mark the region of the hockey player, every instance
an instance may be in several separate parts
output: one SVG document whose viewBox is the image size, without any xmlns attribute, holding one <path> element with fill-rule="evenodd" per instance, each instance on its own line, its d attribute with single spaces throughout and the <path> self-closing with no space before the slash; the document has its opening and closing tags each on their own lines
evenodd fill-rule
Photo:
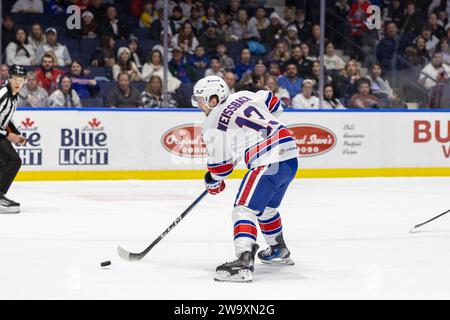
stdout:
<svg viewBox="0 0 450 320">
<path fill-rule="evenodd" d="M 193 88 L 192 104 L 202 110 L 206 115 L 203 125 L 203 138 L 208 151 L 208 171 L 205 176 L 205 185 L 210 194 L 217 194 L 225 189 L 224 179 L 232 172 L 239 159 L 243 159 L 249 170 L 242 181 L 235 201 L 232 216 L 234 231 L 234 242 L 237 260 L 225 263 L 216 269 L 215 281 L 251 282 L 254 268 L 254 258 L 259 247 L 256 242 L 258 224 L 269 247 L 258 253 L 258 257 L 263 263 L 293 265 L 294 263 L 283 239 L 281 219 L 278 208 L 290 183 L 294 178 L 298 167 L 298 152 L 296 144 L 289 132 L 275 115 L 279 115 L 282 111 L 279 99 L 269 91 L 260 91 L 256 93 L 248 91 L 241 91 L 230 95 L 227 84 L 219 76 L 208 76 L 198 81 Z"/>
<path fill-rule="evenodd" d="M 21 166 L 21 160 L 11 143 L 18 145 L 25 145 L 26 139 L 20 133 L 14 125 L 12 119 L 14 113 L 16 109 L 18 97 L 18 93 L 25 84 L 27 75 L 23 66 L 13 65 L 10 71 L 10 78 L 8 84 L 0 88 L 0 214 L 5 213 L 20 213 L 20 204 L 9 199 L 5 196 L 14 180 Z"/>
</svg>

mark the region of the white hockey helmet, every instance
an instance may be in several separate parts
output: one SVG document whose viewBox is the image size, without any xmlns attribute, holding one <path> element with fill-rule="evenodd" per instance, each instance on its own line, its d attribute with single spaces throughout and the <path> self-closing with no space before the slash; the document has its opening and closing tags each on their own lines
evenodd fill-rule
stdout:
<svg viewBox="0 0 450 320">
<path fill-rule="evenodd" d="M 214 75 L 208 76 L 201 79 L 194 85 L 193 92 L 191 99 L 192 106 L 198 107 L 198 102 L 201 97 L 205 100 L 207 106 L 209 107 L 209 101 L 212 96 L 217 96 L 219 103 L 224 102 L 228 97 L 230 93 L 229 87 L 226 83 L 221 77 Z"/>
</svg>

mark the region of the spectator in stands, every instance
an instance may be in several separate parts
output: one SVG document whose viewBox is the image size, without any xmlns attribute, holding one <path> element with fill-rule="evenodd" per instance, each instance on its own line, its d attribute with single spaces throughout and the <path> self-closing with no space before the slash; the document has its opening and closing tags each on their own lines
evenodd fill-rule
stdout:
<svg viewBox="0 0 450 320">
<path fill-rule="evenodd" d="M 333 85 L 329 84 L 328 84 L 324 86 L 324 95 L 323 104 L 321 105 L 321 109 L 346 109 L 340 100 L 335 97 L 334 94 L 334 90 Z"/>
<path fill-rule="evenodd" d="M 131 57 L 131 61 L 135 63 L 138 69 L 141 70 L 146 60 L 147 60 L 145 55 L 143 51 L 140 49 L 139 44 L 139 40 L 135 35 L 131 34 L 129 37 L 127 46 L 130 52 Z"/>
<path fill-rule="evenodd" d="M 367 0 L 357 0 L 351 5 L 350 10 L 348 16 L 348 20 L 350 24 L 350 30 L 351 41 L 355 44 L 350 46 L 351 53 L 351 57 L 356 60 L 360 61 L 363 59 L 364 55 L 362 48 L 363 43 L 362 40 L 364 34 L 367 29 L 365 22 L 367 18 L 367 10 L 371 3 Z"/>
<path fill-rule="evenodd" d="M 178 47 L 174 47 L 172 51 L 172 58 L 169 63 L 169 69 L 172 75 L 177 78 L 183 83 L 191 83 L 196 77 L 195 71 L 192 66 L 186 63 L 184 58 L 182 49 Z"/>
<path fill-rule="evenodd" d="M 191 9 L 190 20 L 192 23 L 195 30 L 198 31 L 203 29 L 203 22 L 204 24 L 203 18 L 201 14 L 201 4 L 193 4 Z"/>
<path fill-rule="evenodd" d="M 270 16 L 270 23 L 263 35 L 264 35 L 263 42 L 270 44 L 273 42 L 277 42 L 279 40 L 283 37 L 285 33 L 285 29 L 280 16 L 276 12 L 272 12 Z"/>
<path fill-rule="evenodd" d="M 365 109 L 376 108 L 383 108 L 383 102 L 375 96 L 370 93 L 370 80 L 366 79 L 361 79 L 357 81 L 357 92 L 352 96 L 350 101 L 347 108 Z"/>
<path fill-rule="evenodd" d="M 17 0 L 13 6 L 11 10 L 12 13 L 44 13 L 44 9 L 42 0 Z"/>
<path fill-rule="evenodd" d="M 16 32 L 15 25 L 14 21 L 11 16 L 5 16 L 3 19 L 2 24 L 2 28 L 1 32 L 2 36 L 2 40 L 1 44 L 3 51 L 9 43 L 15 40 L 16 36 Z"/>
<path fill-rule="evenodd" d="M 254 65 L 251 61 L 251 53 L 249 49 L 245 48 L 241 50 L 240 61 L 236 66 L 234 70 L 237 76 L 238 80 L 241 80 L 242 76 L 247 72 L 252 72 L 254 69 Z"/>
<path fill-rule="evenodd" d="M 64 108 L 82 107 L 80 98 L 76 92 L 72 87 L 72 79 L 67 75 L 65 75 L 60 78 L 58 85 L 58 89 L 49 96 L 48 101 L 50 107 L 66 107 Z"/>
<path fill-rule="evenodd" d="M 135 88 L 131 84 L 131 79 L 129 73 L 125 72 L 120 72 L 118 76 L 118 81 L 117 85 L 111 91 L 106 98 L 106 106 L 114 108 L 133 108 L 142 107 L 142 100 L 140 96 L 140 92 Z"/>
<path fill-rule="evenodd" d="M 317 60 L 312 62 L 311 70 L 311 74 L 308 78 L 312 80 L 313 80 L 314 86 L 314 94 L 318 96 L 319 89 L 320 69 L 321 69 L 319 60 Z M 329 84 L 333 82 L 333 78 L 325 72 L 324 77 L 324 84 Z"/>
<path fill-rule="evenodd" d="M 421 72 L 418 82 L 428 90 L 432 88 L 440 82 L 442 82 L 450 77 L 450 67 L 443 63 L 443 57 L 442 53 L 436 52 L 432 55 L 431 62 L 424 67 Z"/>
<path fill-rule="evenodd" d="M 1 64 L 0 67 L 0 87 L 1 87 L 7 84 L 10 76 L 9 75 L 9 66 L 6 64 Z"/>
<path fill-rule="evenodd" d="M 226 54 L 227 49 L 224 43 L 219 43 L 216 48 L 217 56 L 219 57 L 221 64 L 224 69 L 234 69 L 235 67 L 234 61 L 231 57 Z"/>
<path fill-rule="evenodd" d="M 36 78 L 38 81 L 39 86 L 45 89 L 49 95 L 54 92 L 57 88 L 59 78 L 65 73 L 61 70 L 54 68 L 55 64 L 55 57 L 50 53 L 46 53 L 41 60 L 41 67 L 36 70 Z"/>
<path fill-rule="evenodd" d="M 282 88 L 286 89 L 289 93 L 290 99 L 292 100 L 297 94 L 301 92 L 303 79 L 298 76 L 298 71 L 297 64 L 293 62 L 288 62 L 285 75 L 279 77 L 278 81 L 278 85 Z"/>
<path fill-rule="evenodd" d="M 163 93 L 163 88 L 162 79 L 156 75 L 152 75 L 147 85 L 145 91 L 141 92 L 141 97 L 142 103 L 144 108 L 176 108 L 176 102 L 171 94 L 167 92 L 168 96 L 168 105 L 164 104 Z"/>
<path fill-rule="evenodd" d="M 230 94 L 235 93 L 236 89 L 235 91 L 236 80 L 237 81 L 235 73 L 232 71 L 226 71 L 223 78 L 224 80 L 227 84 L 230 90 Z"/>
<path fill-rule="evenodd" d="M 85 10 L 82 14 L 81 34 L 81 38 L 86 39 L 97 39 L 98 37 L 98 25 L 94 18 L 94 16 L 92 12 Z"/>
<path fill-rule="evenodd" d="M 189 55 L 188 58 L 188 64 L 194 67 L 195 68 L 198 75 L 197 78 L 202 77 L 206 68 L 209 67 L 210 63 L 210 59 L 206 53 L 204 47 L 200 45 L 199 45 L 195 48 L 195 52 L 193 55 Z M 201 75 L 198 73 L 200 71 Z"/>
<path fill-rule="evenodd" d="M 374 64 L 370 70 L 370 74 L 365 77 L 370 80 L 370 88 L 372 93 L 379 98 L 386 101 L 389 106 L 394 105 L 399 105 L 400 103 L 398 97 L 393 90 L 390 85 L 388 80 L 382 78 L 382 66 L 379 64 Z"/>
<path fill-rule="evenodd" d="M 182 10 L 180 6 L 175 6 L 172 11 L 172 13 L 169 19 L 169 26 L 171 30 L 172 34 L 177 34 L 180 30 L 182 28 L 183 24 L 185 21 Z"/>
<path fill-rule="evenodd" d="M 282 75 L 282 71 L 279 63 L 275 61 L 269 61 L 268 64 L 269 75 L 273 76 L 273 77 L 277 78 Z"/>
<path fill-rule="evenodd" d="M 115 63 L 115 55 L 114 51 L 115 43 L 114 37 L 110 36 L 102 36 L 100 47 L 96 48 L 91 57 L 91 67 L 112 67 Z"/>
<path fill-rule="evenodd" d="M 399 25 L 404 32 L 408 32 L 414 35 L 418 35 L 421 31 L 423 27 L 423 23 L 422 19 L 420 15 L 417 11 L 416 9 L 416 5 L 413 3 L 408 3 L 406 7 L 406 11 L 404 16 L 402 18 Z"/>
<path fill-rule="evenodd" d="M 26 84 L 18 94 L 19 97 L 18 106 L 25 107 L 44 107 L 48 106 L 48 95 L 47 91 L 38 85 L 38 81 L 34 72 L 29 72 L 27 76 L 27 80 Z"/>
<path fill-rule="evenodd" d="M 311 50 L 309 45 L 307 45 L 309 44 L 305 42 L 301 44 L 300 47 L 302 51 L 303 58 L 308 60 L 313 61 L 317 60 L 317 57 L 311 54 Z"/>
<path fill-rule="evenodd" d="M 439 52 L 443 54 L 443 60 L 444 64 L 450 65 L 450 56 L 449 39 L 447 38 L 443 38 L 439 43 L 436 48 L 436 52 Z"/>
<path fill-rule="evenodd" d="M 25 29 L 19 27 L 16 31 L 16 40 L 8 44 L 6 48 L 6 63 L 10 65 L 15 65 L 13 64 L 28 66 L 36 64 L 36 57 L 34 49 L 28 43 L 27 35 Z"/>
<path fill-rule="evenodd" d="M 152 50 L 149 61 L 145 63 L 142 69 L 142 81 L 149 81 L 151 77 L 155 75 L 163 79 L 164 75 L 163 58 L 161 52 L 157 50 Z M 176 78 L 169 72 L 168 75 L 168 91 L 173 92 L 179 88 L 181 84 L 180 80 Z"/>
<path fill-rule="evenodd" d="M 283 14 L 283 19 L 286 25 L 294 24 L 296 16 L 296 11 L 295 7 L 291 6 L 285 6 L 285 8 Z"/>
<path fill-rule="evenodd" d="M 38 61 L 41 60 L 45 53 L 52 51 L 56 58 L 55 64 L 59 66 L 65 66 L 69 65 L 72 61 L 70 54 L 66 46 L 62 44 L 57 42 L 57 32 L 55 28 L 47 28 L 45 32 L 46 36 L 46 43 L 39 46 L 36 52 L 36 58 Z"/>
<path fill-rule="evenodd" d="M 436 47 L 439 42 L 439 39 L 431 33 L 433 32 L 429 26 L 425 26 L 422 30 L 421 35 L 424 39 L 426 44 L 426 50 L 427 48 L 429 54 L 431 55 L 435 50 Z"/>
<path fill-rule="evenodd" d="M 36 53 L 38 47 L 42 45 L 46 42 L 46 38 L 42 29 L 41 25 L 38 23 L 34 23 L 31 28 L 31 32 L 28 37 L 28 42 Z"/>
<path fill-rule="evenodd" d="M 229 3 L 228 7 L 226 8 L 225 12 L 227 15 L 227 19 L 230 21 L 238 20 L 238 16 L 241 5 L 240 0 L 230 0 Z"/>
<path fill-rule="evenodd" d="M 302 89 L 301 93 L 297 94 L 292 100 L 292 108 L 295 109 L 319 109 L 320 102 L 319 98 L 313 95 L 313 89 L 314 83 L 311 79 L 307 79 L 302 82 Z"/>
<path fill-rule="evenodd" d="M 217 6 L 215 3 L 211 2 L 206 5 L 205 14 L 202 19 L 204 21 L 214 21 L 216 16 L 217 10 Z M 199 29 L 198 31 L 200 31 Z"/>
<path fill-rule="evenodd" d="M 270 21 L 269 20 L 266 16 L 266 11 L 264 7 L 261 6 L 257 8 L 255 12 L 255 16 L 251 17 L 249 21 L 249 26 L 251 26 L 251 28 L 256 27 L 257 30 L 260 35 L 265 32 L 269 25 L 270 25 Z"/>
<path fill-rule="evenodd" d="M 130 50 L 126 47 L 121 47 L 118 51 L 116 64 L 112 68 L 113 75 L 113 79 L 117 81 L 118 79 L 118 75 L 122 72 L 127 72 L 130 77 L 130 81 L 141 81 L 142 77 L 136 65 L 132 60 Z"/>
<path fill-rule="evenodd" d="M 436 38 L 440 39 L 446 36 L 446 32 L 444 28 L 439 24 L 439 20 L 437 14 L 433 13 L 430 13 L 428 17 L 428 27 L 430 28 L 432 33 Z"/>
<path fill-rule="evenodd" d="M 304 57 L 303 54 L 302 50 L 300 45 L 294 45 L 291 50 L 291 60 L 295 62 L 297 64 L 299 76 L 303 78 L 307 78 L 311 75 L 312 71 L 312 61 Z"/>
<path fill-rule="evenodd" d="M 98 94 L 99 90 L 99 86 L 97 82 L 94 78 L 85 75 L 85 71 L 80 61 L 73 61 L 70 66 L 70 69 L 68 73 L 72 81 L 72 87 L 77 93 L 80 98 L 90 98 L 94 97 Z"/>
<path fill-rule="evenodd" d="M 310 55 L 314 57 L 318 57 L 319 56 L 320 46 L 320 42 L 321 30 L 320 25 L 314 25 L 312 28 L 312 32 L 311 36 L 306 42 L 308 45 L 310 49 Z M 326 43 L 327 39 L 325 39 Z"/>
<path fill-rule="evenodd" d="M 249 24 L 248 14 L 245 9 L 239 9 L 238 14 L 238 19 L 231 24 L 232 28 L 232 33 L 236 36 L 238 40 L 244 41 L 255 40 L 260 40 L 260 35 L 256 26 Z"/>
<path fill-rule="evenodd" d="M 325 44 L 325 46 L 324 65 L 327 71 L 339 70 L 343 69 L 345 67 L 345 63 L 335 52 L 335 48 L 333 43 L 329 41 Z"/>
<path fill-rule="evenodd" d="M 336 95 L 339 99 L 343 99 L 344 101 L 348 101 L 351 97 L 357 90 L 357 83 L 361 78 L 360 71 L 357 66 L 357 61 L 352 59 L 346 62 L 345 68 L 340 71 L 338 76 L 335 80 Z"/>
<path fill-rule="evenodd" d="M 382 66 L 384 70 L 389 71 L 393 70 L 393 68 L 397 69 L 401 68 L 400 62 L 396 57 L 404 52 L 404 44 L 401 43 L 401 39 L 398 35 L 398 30 L 397 25 L 393 22 L 389 22 L 386 26 L 386 36 L 381 40 L 376 49 L 376 54 L 378 61 Z M 397 61 L 396 65 L 393 65 L 394 57 Z"/>
<path fill-rule="evenodd" d="M 414 65 L 423 67 L 423 66 L 431 61 L 431 56 L 428 51 L 426 47 L 426 41 L 422 36 L 418 36 L 415 41 L 412 47 L 409 47 L 415 50 L 414 52 L 415 56 L 414 55 L 413 63 Z"/>
<path fill-rule="evenodd" d="M 193 2 L 195 1 L 191 0 L 184 0 L 184 1 L 179 3 L 180 7 L 182 8 L 183 14 L 185 17 L 189 17 L 191 13 L 192 6 L 194 5 Z"/>
<path fill-rule="evenodd" d="M 170 30 L 170 28 L 168 33 L 167 31 L 168 45 L 168 54 L 164 54 L 164 46 L 163 48 L 164 37 L 165 31 L 161 31 L 160 39 L 160 43 L 153 46 L 152 51 L 155 50 L 157 50 L 161 52 L 162 55 L 163 53 L 165 57 L 166 55 L 169 62 L 172 58 L 172 51 L 174 47 L 172 41 L 172 35 Z"/>
<path fill-rule="evenodd" d="M 226 39 L 223 37 L 218 35 L 216 31 L 218 26 L 216 22 L 213 20 L 211 20 L 206 22 L 205 27 L 205 31 L 201 34 L 200 39 L 200 43 L 205 49 L 208 55 L 213 55 L 216 50 L 218 44 L 223 42 Z"/>
<path fill-rule="evenodd" d="M 288 44 L 284 41 L 280 40 L 276 45 L 272 51 L 267 55 L 266 60 L 269 61 L 274 61 L 280 64 L 281 65 L 285 64 L 290 58 L 289 49 Z"/>
<path fill-rule="evenodd" d="M 301 41 L 299 40 L 297 27 L 295 25 L 291 25 L 287 27 L 286 32 L 287 30 L 287 34 L 284 38 L 284 40 L 288 45 L 290 47 L 294 46 L 292 45 L 297 45 L 301 43 Z"/>
<path fill-rule="evenodd" d="M 223 78 L 224 74 L 224 70 L 220 62 L 220 58 L 216 56 L 213 56 L 210 61 L 210 68 L 206 69 L 205 73 L 204 74 L 205 78 L 207 76 L 215 75 L 220 77 Z"/>
<path fill-rule="evenodd" d="M 115 6 L 110 4 L 106 10 L 106 16 L 104 20 L 100 24 L 98 29 L 101 36 L 110 36 L 115 38 L 113 39 L 120 39 L 124 40 L 128 38 L 130 33 L 124 21 L 118 19 L 118 15 L 117 10 Z"/>
<path fill-rule="evenodd" d="M 219 12 L 219 13 L 216 20 L 218 24 L 217 31 L 216 30 L 218 37 L 225 39 L 225 41 L 231 41 L 232 30 L 229 22 L 225 13 L 223 12 Z"/>
<path fill-rule="evenodd" d="M 153 6 L 153 2 L 151 1 L 145 1 L 145 3 L 143 7 L 143 10 L 140 16 L 139 22 L 139 26 L 142 28 L 151 28 L 152 24 L 154 20 L 155 11 Z M 138 0 L 141 1 L 143 0 Z"/>
<path fill-rule="evenodd" d="M 289 92 L 285 89 L 278 86 L 276 77 L 270 75 L 266 75 L 265 79 L 264 88 L 266 90 L 268 90 L 272 92 L 276 97 L 280 99 L 282 107 L 287 108 L 290 104 L 290 99 Z"/>
<path fill-rule="evenodd" d="M 398 0 L 393 0 L 390 5 L 386 8 L 384 16 L 384 21 L 387 22 L 392 22 L 399 26 L 401 25 L 402 20 L 404 16 L 404 8 L 400 1 Z"/>
<path fill-rule="evenodd" d="M 249 73 L 245 73 L 242 78 L 236 86 L 237 91 L 247 90 L 249 91 L 256 92 L 264 89 L 265 83 L 265 79 L 266 67 L 260 58 L 255 65 L 253 72 Z"/>
<path fill-rule="evenodd" d="M 184 21 L 178 33 L 172 38 L 171 42 L 173 47 L 180 47 L 186 55 L 193 54 L 199 43 L 195 36 L 192 23 L 189 21 Z"/>
</svg>

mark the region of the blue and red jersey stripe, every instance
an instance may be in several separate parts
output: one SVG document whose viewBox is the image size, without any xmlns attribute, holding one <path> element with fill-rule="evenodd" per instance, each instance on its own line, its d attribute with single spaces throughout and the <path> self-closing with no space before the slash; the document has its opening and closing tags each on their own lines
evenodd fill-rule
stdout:
<svg viewBox="0 0 450 320">
<path fill-rule="evenodd" d="M 263 234 L 270 235 L 275 234 L 281 232 L 282 228 L 281 218 L 279 213 L 278 212 L 275 216 L 267 220 L 258 220 L 261 231 Z"/>
<path fill-rule="evenodd" d="M 225 161 L 220 163 L 214 164 L 209 164 L 207 165 L 208 169 L 211 173 L 216 175 L 218 176 L 225 177 L 232 173 L 234 167 L 234 163 L 230 160 L 229 161 Z"/>
<path fill-rule="evenodd" d="M 267 98 L 265 102 L 265 104 L 271 113 L 276 112 L 279 108 L 281 104 L 281 102 L 278 97 L 276 97 L 270 90 Z"/>
<path fill-rule="evenodd" d="M 240 237 L 247 237 L 252 239 L 256 241 L 257 235 L 257 230 L 256 226 L 252 221 L 248 220 L 238 220 L 234 225 L 234 239 L 236 239 Z"/>
</svg>

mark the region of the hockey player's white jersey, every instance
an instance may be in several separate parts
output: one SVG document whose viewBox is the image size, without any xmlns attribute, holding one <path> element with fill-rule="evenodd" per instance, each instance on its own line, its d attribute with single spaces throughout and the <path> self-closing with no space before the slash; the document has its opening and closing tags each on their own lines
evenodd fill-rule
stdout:
<svg viewBox="0 0 450 320">
<path fill-rule="evenodd" d="M 213 108 L 203 123 L 203 139 L 209 154 L 208 168 L 215 180 L 223 179 L 233 171 L 234 161 L 243 158 L 248 168 L 253 168 L 294 158 L 298 156 L 297 146 L 293 138 L 280 120 L 274 116 L 282 112 L 279 99 L 270 92 L 261 90 L 256 93 L 248 91 L 240 91 L 229 96 L 225 102 Z"/>
</svg>

